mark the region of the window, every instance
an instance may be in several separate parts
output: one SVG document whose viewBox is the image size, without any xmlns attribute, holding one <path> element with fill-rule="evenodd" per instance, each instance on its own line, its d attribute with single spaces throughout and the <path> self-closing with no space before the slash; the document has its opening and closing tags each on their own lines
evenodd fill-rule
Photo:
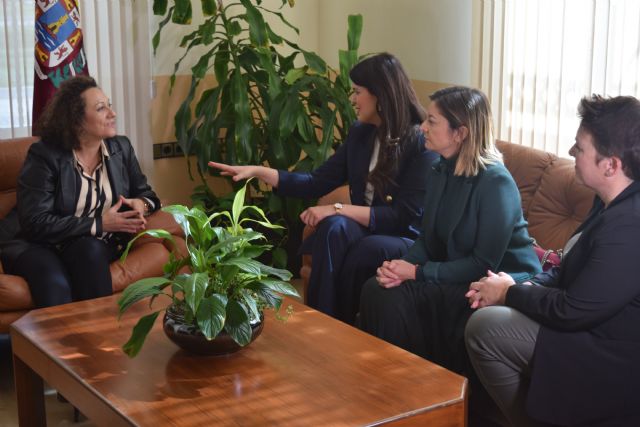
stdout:
<svg viewBox="0 0 640 427">
<path fill-rule="evenodd" d="M 84 49 L 90 73 L 113 102 L 118 117 L 117 121 L 118 133 L 127 135 L 131 140 L 143 169 L 150 175 L 153 164 L 150 125 L 151 78 L 152 68 L 149 16 L 150 1 L 130 1 L 78 0 L 84 43 Z M 0 29 L 3 39 L 0 44 L 0 139 L 31 135 L 31 117 L 34 69 L 34 29 L 35 3 L 22 0 L 4 0 L 0 9 Z"/>
<path fill-rule="evenodd" d="M 497 138 L 549 151 L 566 157 L 574 139 L 579 120 L 576 115 L 579 99 L 594 93 L 608 96 L 629 95 L 640 98 L 640 2 L 632 0 L 483 0 L 482 13 L 482 63 L 481 86 L 492 102 Z"/>
<path fill-rule="evenodd" d="M 31 134 L 31 116 L 33 85 L 34 61 L 34 8 L 32 3 L 19 0 L 4 0 L 0 10 L 0 131 L 0 138 L 27 136 Z"/>
</svg>

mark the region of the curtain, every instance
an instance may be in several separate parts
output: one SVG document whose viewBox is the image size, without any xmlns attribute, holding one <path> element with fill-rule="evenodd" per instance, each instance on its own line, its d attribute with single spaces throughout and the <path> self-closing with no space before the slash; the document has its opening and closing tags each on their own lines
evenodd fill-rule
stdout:
<svg viewBox="0 0 640 427">
<path fill-rule="evenodd" d="M 483 0 L 482 15 L 481 87 L 488 95 L 492 105 L 497 138 L 545 150 L 567 157 L 578 125 L 577 106 L 581 98 L 595 93 L 606 96 L 629 95 L 640 98 L 640 2 L 633 0 Z"/>
<path fill-rule="evenodd" d="M 19 0 L 3 0 L 0 12 L 0 138 L 20 137 L 30 135 L 31 129 L 31 111 L 33 91 L 34 55 L 34 3 Z"/>
<path fill-rule="evenodd" d="M 90 73 L 113 103 L 117 116 L 117 129 L 119 134 L 127 135 L 131 140 L 142 167 L 150 175 L 153 164 L 150 119 L 152 72 L 151 39 L 149 23 L 151 6 L 149 0 L 78 0 L 84 39 L 84 49 Z M 30 135 L 32 122 L 31 113 L 33 90 L 34 58 L 34 19 L 35 1 L 15 0 L 3 0 L 0 10 L 0 102 L 0 139 Z"/>
</svg>

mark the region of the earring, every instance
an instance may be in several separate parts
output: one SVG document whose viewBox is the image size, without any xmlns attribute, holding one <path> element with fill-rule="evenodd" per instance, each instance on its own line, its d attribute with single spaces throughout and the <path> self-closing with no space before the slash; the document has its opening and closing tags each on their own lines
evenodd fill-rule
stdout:
<svg viewBox="0 0 640 427">
<path fill-rule="evenodd" d="M 381 108 L 380 104 L 377 104 L 376 108 L 377 112 L 382 112 L 382 108 Z"/>
</svg>

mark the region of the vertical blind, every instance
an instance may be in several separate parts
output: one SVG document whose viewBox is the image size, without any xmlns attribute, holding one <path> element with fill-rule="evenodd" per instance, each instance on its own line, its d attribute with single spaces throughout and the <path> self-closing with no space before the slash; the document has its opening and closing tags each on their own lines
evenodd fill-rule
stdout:
<svg viewBox="0 0 640 427">
<path fill-rule="evenodd" d="M 577 105 L 582 97 L 594 94 L 609 96 L 628 95 L 640 98 L 640 2 L 636 0 L 483 0 L 482 13 L 482 53 L 481 86 L 490 98 L 493 109 L 497 138 L 553 152 L 564 157 L 573 143 L 578 124 Z"/>
<path fill-rule="evenodd" d="M 117 132 L 129 136 L 145 173 L 151 173 L 152 164 L 152 145 L 150 127 L 150 116 L 152 68 L 150 47 L 149 12 L 149 2 L 142 0 L 78 0 L 84 41 L 84 48 L 90 73 L 97 81 L 107 96 L 111 98 L 117 117 Z M 35 1 L 13 0 L 3 0 L 0 12 L 0 30 L 2 34 L 0 48 L 0 139 L 31 135 L 31 117 L 34 64 L 34 15 Z"/>
</svg>

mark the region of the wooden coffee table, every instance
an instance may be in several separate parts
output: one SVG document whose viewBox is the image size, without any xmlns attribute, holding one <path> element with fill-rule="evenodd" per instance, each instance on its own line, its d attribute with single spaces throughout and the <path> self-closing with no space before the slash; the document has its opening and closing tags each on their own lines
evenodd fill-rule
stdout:
<svg viewBox="0 0 640 427">
<path fill-rule="evenodd" d="M 248 347 L 232 355 L 213 357 L 191 356 L 179 349 L 164 336 L 159 318 L 139 356 L 131 360 L 120 350 L 140 314 L 148 309 L 143 303 L 133 308 L 118 323 L 116 296 L 32 311 L 10 326 L 20 426 L 41 426 L 46 424 L 43 394 L 43 380 L 56 389 L 93 422 L 111 427 L 135 425 L 158 427 L 162 426 L 343 425 L 395 425 L 463 426 L 466 422 L 467 379 L 291 300 L 284 303 L 294 305 L 294 315 L 285 323 L 278 321 L 270 311 L 262 335 Z"/>
</svg>

